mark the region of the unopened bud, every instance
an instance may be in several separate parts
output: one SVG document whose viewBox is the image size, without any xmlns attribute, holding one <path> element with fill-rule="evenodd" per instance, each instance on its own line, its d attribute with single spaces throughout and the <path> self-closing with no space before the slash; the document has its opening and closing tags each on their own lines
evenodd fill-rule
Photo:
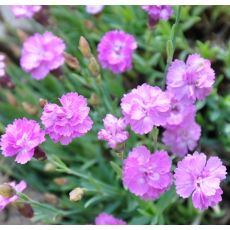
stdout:
<svg viewBox="0 0 230 230">
<path fill-rule="evenodd" d="M 26 203 L 22 203 L 24 204 L 19 204 L 17 208 L 20 214 L 25 217 L 28 218 L 32 218 L 34 216 L 34 212 L 33 209 L 30 204 Z"/>
<path fill-rule="evenodd" d="M 38 146 L 35 148 L 34 155 L 33 157 L 38 160 L 47 160 L 47 157 L 44 151 Z"/>
<path fill-rule="evenodd" d="M 70 68 L 75 69 L 79 71 L 80 69 L 80 65 L 78 59 L 71 55 L 67 53 L 64 53 L 65 61 Z"/>
<path fill-rule="evenodd" d="M 28 36 L 23 30 L 19 29 L 16 30 L 18 37 L 22 43 L 26 41 L 28 37 Z"/>
<path fill-rule="evenodd" d="M 59 80 L 63 80 L 64 78 L 62 69 L 60 67 L 56 69 L 51 71 L 51 75 L 52 74 Z"/>
<path fill-rule="evenodd" d="M 54 205 L 58 203 L 58 199 L 56 195 L 49 193 L 45 193 L 44 196 L 44 201 L 50 204 Z"/>
<path fill-rule="evenodd" d="M 88 67 L 91 73 L 94 77 L 98 77 L 100 73 L 100 68 L 98 63 L 96 59 L 94 59 L 96 58 L 92 56 L 89 61 L 89 63 Z"/>
<path fill-rule="evenodd" d="M 0 84 L 3 88 L 14 89 L 15 88 L 15 84 L 14 84 L 9 76 L 5 75 L 5 76 L 0 77 Z"/>
<path fill-rule="evenodd" d="M 10 105 L 16 106 L 17 105 L 17 101 L 15 96 L 10 92 L 12 91 L 6 91 L 6 94 L 5 92 L 7 100 Z"/>
<path fill-rule="evenodd" d="M 4 184 L 0 185 L 0 196 L 4 197 L 5 198 L 10 198 L 16 194 L 16 193 L 13 187 L 8 184 Z"/>
<path fill-rule="evenodd" d="M 82 36 L 81 35 L 79 42 L 79 49 L 84 57 L 89 58 L 92 56 L 90 47 L 88 41 Z"/>
<path fill-rule="evenodd" d="M 54 181 L 56 184 L 62 186 L 67 184 L 68 182 L 68 180 L 67 179 L 62 177 L 57 177 L 59 178 L 55 178 Z"/>
<path fill-rule="evenodd" d="M 40 98 L 39 100 L 39 104 L 41 108 L 44 108 L 45 106 L 48 102 L 46 99 Z"/>
<path fill-rule="evenodd" d="M 94 93 L 93 93 L 90 98 L 89 100 L 89 104 L 93 106 L 96 106 L 100 104 L 100 100 L 98 96 Z"/>
<path fill-rule="evenodd" d="M 34 106 L 27 102 L 23 102 L 22 105 L 24 109 L 28 114 L 33 115 L 37 114 L 38 110 L 38 108 Z"/>
<path fill-rule="evenodd" d="M 69 197 L 70 201 L 77 202 L 75 201 L 80 201 L 82 198 L 84 194 L 84 190 L 81 188 L 76 188 L 69 193 Z"/>
<path fill-rule="evenodd" d="M 45 165 L 44 170 L 44 171 L 49 172 L 54 172 L 56 170 L 56 166 L 53 164 L 49 162 Z"/>
</svg>

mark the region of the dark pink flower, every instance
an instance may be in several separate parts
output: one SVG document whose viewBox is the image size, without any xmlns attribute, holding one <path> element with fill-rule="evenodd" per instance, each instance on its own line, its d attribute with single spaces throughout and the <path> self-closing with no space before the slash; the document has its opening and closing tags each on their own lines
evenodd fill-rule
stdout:
<svg viewBox="0 0 230 230">
<path fill-rule="evenodd" d="M 102 213 L 98 215 L 95 220 L 95 224 L 98 225 L 126 225 L 126 222 L 120 219 L 116 218 L 113 216 L 109 214 L 106 213 Z"/>
<path fill-rule="evenodd" d="M 22 69 L 26 72 L 31 74 L 34 79 L 40 80 L 46 77 L 49 73 L 49 72 L 58 68 L 64 63 L 64 55 L 65 45 L 62 39 L 54 35 L 50 32 L 46 32 L 43 34 L 39 34 L 37 33 L 26 40 L 23 45 L 21 57 L 20 62 Z"/>
<path fill-rule="evenodd" d="M 31 160 L 34 154 L 35 150 L 36 147 L 45 141 L 45 135 L 44 131 L 42 131 L 39 125 L 36 121 L 32 120 L 29 120 L 25 118 L 21 118 L 23 119 L 17 119 L 11 124 L 6 127 L 6 130 L 4 135 L 2 135 L 0 143 L 2 154 L 6 157 L 12 157 L 16 156 L 15 160 L 17 163 L 24 164 Z"/>
<path fill-rule="evenodd" d="M 89 116 L 90 109 L 87 105 L 87 100 L 82 96 L 74 92 L 70 92 L 62 96 L 60 99 L 61 106 L 54 104 L 49 103 L 45 105 L 44 110 L 41 117 L 42 122 L 45 127 L 46 132 L 54 142 L 61 142 L 61 144 L 66 145 L 70 143 L 75 138 L 80 137 L 86 134 L 92 127 L 93 122 Z"/>
</svg>

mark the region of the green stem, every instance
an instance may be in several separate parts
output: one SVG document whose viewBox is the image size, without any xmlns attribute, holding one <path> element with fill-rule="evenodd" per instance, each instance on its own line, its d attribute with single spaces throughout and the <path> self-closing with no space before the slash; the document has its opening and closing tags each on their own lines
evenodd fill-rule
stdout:
<svg viewBox="0 0 230 230">
<path fill-rule="evenodd" d="M 181 7 L 179 6 L 177 6 L 176 20 L 172 27 L 171 34 L 170 33 L 170 38 L 167 42 L 167 64 L 165 70 L 165 78 L 163 80 L 162 85 L 162 89 L 166 88 L 165 87 L 166 79 L 166 75 L 169 67 L 173 59 L 174 54 L 176 46 L 176 35 L 180 19 L 180 15 Z"/>
</svg>

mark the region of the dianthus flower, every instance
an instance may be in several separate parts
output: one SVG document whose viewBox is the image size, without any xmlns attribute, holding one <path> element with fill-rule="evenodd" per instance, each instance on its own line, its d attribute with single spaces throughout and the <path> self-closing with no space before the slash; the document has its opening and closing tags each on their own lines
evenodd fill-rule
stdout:
<svg viewBox="0 0 230 230">
<path fill-rule="evenodd" d="M 142 6 L 142 9 L 146 11 L 148 13 L 149 17 L 149 21 L 151 26 L 154 26 L 159 20 L 163 20 L 167 21 L 172 15 L 173 14 L 173 10 L 171 6 L 157 5 L 144 5 L 146 6 Z"/>
<path fill-rule="evenodd" d="M 2 154 L 6 157 L 12 157 L 16 156 L 15 160 L 17 163 L 24 164 L 31 160 L 34 154 L 35 150 L 36 147 L 45 141 L 45 135 L 44 131 L 42 131 L 39 125 L 36 121 L 32 120 L 29 120 L 25 118 L 21 118 L 23 119 L 17 119 L 12 123 L 14 124 L 9 124 L 6 128 L 5 134 L 1 136 L 0 147 L 1 145 Z"/>
<path fill-rule="evenodd" d="M 192 155 L 187 155 L 183 160 L 179 162 L 174 175 L 175 179 L 176 191 L 178 195 L 184 198 L 192 197 L 192 201 L 195 208 L 200 209 L 206 209 L 214 206 L 222 200 L 221 196 L 223 192 L 220 187 L 220 182 L 225 179 L 226 175 L 226 168 L 218 157 L 211 157 L 207 160 L 206 154 L 196 152 Z"/>
<path fill-rule="evenodd" d="M 34 14 L 41 10 L 42 6 L 38 5 L 13 5 L 15 6 L 11 6 L 11 9 L 13 13 L 16 16 L 14 17 L 21 18 L 31 18 L 35 15 Z"/>
<path fill-rule="evenodd" d="M 192 102 L 188 100 L 178 100 L 174 94 L 168 93 L 168 96 L 169 94 L 171 100 L 170 105 L 169 115 L 167 118 L 166 122 L 166 126 L 177 125 L 178 125 L 184 122 L 186 118 L 186 117 L 191 116 L 191 113 L 195 118 L 195 112 L 196 108 L 195 108 L 194 104 L 190 103 Z"/>
<path fill-rule="evenodd" d="M 54 35 L 50 32 L 46 32 L 42 34 L 37 33 L 27 39 L 23 44 L 22 53 L 20 61 L 21 66 L 24 71 L 30 73 L 34 79 L 39 80 L 43 79 L 48 75 L 50 71 L 54 70 L 61 66 L 64 62 L 64 55 L 65 45 L 62 39 Z"/>
<path fill-rule="evenodd" d="M 103 10 L 104 6 L 105 5 L 87 5 L 86 8 L 86 12 L 90 14 L 95 15 L 99 13 Z"/>
<path fill-rule="evenodd" d="M 98 215 L 95 220 L 95 224 L 98 225 L 126 225 L 126 222 L 120 219 L 116 218 L 113 216 L 109 214 L 106 213 L 102 213 Z"/>
<path fill-rule="evenodd" d="M 165 145 L 169 146 L 173 154 L 177 155 L 182 157 L 187 154 L 189 150 L 192 151 L 194 150 L 200 137 L 201 133 L 201 129 L 199 125 L 195 122 L 195 111 L 193 110 L 184 120 L 181 124 L 177 125 L 166 126 L 166 130 L 163 132 L 163 136 L 162 140 Z"/>
<path fill-rule="evenodd" d="M 60 99 L 61 106 L 55 104 L 47 103 L 44 108 L 41 118 L 42 123 L 45 127 L 46 132 L 55 143 L 59 142 L 64 145 L 69 144 L 75 138 L 85 135 L 92 127 L 93 122 L 89 116 L 90 109 L 87 105 L 87 100 L 82 96 L 74 92 L 70 92 L 62 96 Z"/>
<path fill-rule="evenodd" d="M 18 198 L 18 197 L 19 196 L 15 195 L 9 198 L 6 198 L 0 195 L 0 212 L 8 205 L 11 203 L 15 202 Z M 26 182 L 24 181 L 19 182 L 21 183 L 16 184 L 16 182 L 14 181 L 6 184 L 10 185 L 16 192 L 21 192 L 25 190 L 27 186 Z"/>
<path fill-rule="evenodd" d="M 169 68 L 167 75 L 167 89 L 173 93 L 179 100 L 183 98 L 191 100 L 193 103 L 197 99 L 202 100 L 209 95 L 212 89 L 213 83 L 214 85 L 215 74 L 211 66 L 210 61 L 201 57 L 197 54 L 189 55 L 189 56 L 185 64 L 182 60 L 176 60 L 172 62 L 171 66 Z"/>
<path fill-rule="evenodd" d="M 117 146 L 117 145 L 122 143 L 126 141 L 127 140 L 129 135 L 127 131 L 125 131 L 126 125 L 123 118 L 118 119 L 112 115 L 111 114 L 107 114 L 105 118 L 103 119 L 104 125 L 104 129 L 100 130 L 98 133 L 98 139 L 107 141 L 109 146 L 110 147 L 115 149 Z"/>
<path fill-rule="evenodd" d="M 5 75 L 5 64 L 4 59 L 5 61 L 5 56 L 0 54 L 0 77 L 6 76 Z"/>
<path fill-rule="evenodd" d="M 135 39 L 133 36 L 122 31 L 115 30 L 106 33 L 101 40 L 97 48 L 99 61 L 103 68 L 110 69 L 114 74 L 122 73 L 132 68 L 132 58 L 134 50 L 137 48 L 137 44 Z"/>
<path fill-rule="evenodd" d="M 123 168 L 123 183 L 129 190 L 131 192 L 145 200 L 154 200 L 159 198 L 161 194 L 168 190 L 172 183 L 172 175 L 170 171 L 171 169 L 171 160 L 166 151 L 156 151 L 152 155 L 149 150 L 144 146 L 140 146 L 135 148 L 129 153 L 128 158 L 124 161 Z"/>
<path fill-rule="evenodd" d="M 154 126 L 165 125 L 168 114 L 170 107 L 170 98 L 167 93 L 163 92 L 159 87 L 153 87 L 147 84 L 142 84 L 144 85 L 139 86 L 135 89 L 134 89 L 129 93 L 123 96 L 121 103 L 122 112 L 126 122 L 130 125 L 133 131 L 138 134 L 145 134 L 150 133 Z"/>
</svg>

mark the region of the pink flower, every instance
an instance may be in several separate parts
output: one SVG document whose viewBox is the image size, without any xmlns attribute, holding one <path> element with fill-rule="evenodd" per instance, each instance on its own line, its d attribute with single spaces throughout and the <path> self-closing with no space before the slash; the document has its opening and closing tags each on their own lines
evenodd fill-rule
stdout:
<svg viewBox="0 0 230 230">
<path fill-rule="evenodd" d="M 162 140 L 165 145 L 169 146 L 173 154 L 182 157 L 187 154 L 189 150 L 192 151 L 194 150 L 196 146 L 201 134 L 201 130 L 200 126 L 196 123 L 194 119 L 195 115 L 195 111 L 193 110 L 189 116 L 185 117 L 183 122 L 181 124 L 172 126 L 166 126 L 166 130 L 164 131 Z"/>
<path fill-rule="evenodd" d="M 122 31 L 115 30 L 106 33 L 101 40 L 97 48 L 99 54 L 98 55 L 99 61 L 101 64 L 103 68 L 110 69 L 112 72 L 116 74 L 124 72 L 131 69 L 132 67 L 132 58 L 134 50 L 137 48 L 137 44 L 135 39 L 133 36 Z"/>
<path fill-rule="evenodd" d="M 0 54 L 0 77 L 6 76 L 5 75 L 5 64 L 4 59 L 5 61 L 5 56 Z"/>
<path fill-rule="evenodd" d="M 25 118 L 21 118 L 23 119 L 18 119 L 14 120 L 13 124 L 8 125 L 6 128 L 5 134 L 1 136 L 0 147 L 1 145 L 2 154 L 6 157 L 12 157 L 16 156 L 15 160 L 17 163 L 24 164 L 31 160 L 34 154 L 35 148 L 39 145 L 45 141 L 45 135 L 44 131 L 42 131 L 39 125 L 36 121 L 32 120 L 29 120 Z"/>
<path fill-rule="evenodd" d="M 21 58 L 20 61 L 21 66 L 24 71 L 30 73 L 34 79 L 39 80 L 43 79 L 48 75 L 50 71 L 54 70 L 61 66 L 64 62 L 64 55 L 65 45 L 62 39 L 54 35 L 50 32 L 46 32 L 43 34 L 39 34 L 37 33 L 26 40 L 23 45 Z"/>
<path fill-rule="evenodd" d="M 140 146 L 135 148 L 129 153 L 128 158 L 124 161 L 123 168 L 123 183 L 129 190 L 131 192 L 145 200 L 154 200 L 159 198 L 161 194 L 168 190 L 172 183 L 172 175 L 170 171 L 171 169 L 171 160 L 166 151 L 155 151 L 155 153 L 151 155 L 150 151 L 144 146 Z"/>
<path fill-rule="evenodd" d="M 105 5 L 87 5 L 86 8 L 86 12 L 90 14 L 95 15 L 99 13 L 103 10 L 104 6 Z"/>
<path fill-rule="evenodd" d="M 13 13 L 16 16 L 14 17 L 21 18 L 31 18 L 35 15 L 34 14 L 41 10 L 42 6 L 38 5 L 13 5 L 15 6 L 11 6 L 11 9 Z"/>
<path fill-rule="evenodd" d="M 92 127 L 93 122 L 89 116 L 90 109 L 87 105 L 87 100 L 82 96 L 74 92 L 70 92 L 62 96 L 60 99 L 61 106 L 54 104 L 49 103 L 45 105 L 44 110 L 41 117 L 42 122 L 45 127 L 46 132 L 55 143 L 59 142 L 64 145 L 68 145 L 75 138 L 85 135 Z"/>
<path fill-rule="evenodd" d="M 170 98 L 168 94 L 164 92 L 163 93 L 159 87 L 153 87 L 147 84 L 142 84 L 144 85 L 139 86 L 135 89 L 134 89 L 129 93 L 123 96 L 121 103 L 122 112 L 124 117 L 126 121 L 131 127 L 134 132 L 138 134 L 145 134 L 150 133 L 154 126 L 165 125 L 168 115 L 170 107 Z"/>
<path fill-rule="evenodd" d="M 178 195 L 184 198 L 192 197 L 193 204 L 195 208 L 200 209 L 206 209 L 214 206 L 222 200 L 221 196 L 223 192 L 220 187 L 220 182 L 225 179 L 226 175 L 226 168 L 218 157 L 210 157 L 208 161 L 206 158 L 206 154 L 196 152 L 192 155 L 187 155 L 183 160 L 179 162 L 174 175 L 175 179 L 176 191 Z"/>
<path fill-rule="evenodd" d="M 105 129 L 100 130 L 98 134 L 98 139 L 107 141 L 109 146 L 110 147 L 115 149 L 116 148 L 118 144 L 120 144 L 124 142 L 128 139 L 129 135 L 127 131 L 125 131 L 126 125 L 123 119 L 122 118 L 118 119 L 112 115 L 111 114 L 107 114 L 103 121 Z"/>
<path fill-rule="evenodd" d="M 113 216 L 109 214 L 106 213 L 102 213 L 98 215 L 95 220 L 95 224 L 98 225 L 126 225 L 126 222 L 120 219 L 116 218 Z"/>
<path fill-rule="evenodd" d="M 17 197 L 19 196 L 15 195 L 9 198 L 6 198 L 0 195 L 0 212 L 9 204 L 14 202 L 19 198 Z M 16 192 L 21 192 L 25 190 L 27 186 L 26 182 L 24 181 L 22 181 L 18 184 L 17 185 L 15 181 L 11 182 L 6 184 L 8 184 L 12 187 L 13 187 Z"/>
<path fill-rule="evenodd" d="M 193 102 L 197 99 L 202 100 L 209 95 L 212 89 L 213 83 L 214 85 L 215 74 L 211 66 L 210 61 L 201 57 L 197 54 L 192 54 L 194 55 L 190 55 L 185 63 L 179 60 L 175 60 L 171 65 L 168 71 L 167 76 L 167 89 L 173 93 L 177 99 L 187 98 Z"/>
<path fill-rule="evenodd" d="M 142 6 L 142 9 L 146 11 L 148 13 L 149 17 L 149 21 L 151 26 L 154 26 L 159 20 L 163 20 L 167 21 L 172 15 L 173 14 L 173 10 L 171 6 L 163 5 L 144 5 L 146 6 Z"/>
</svg>

